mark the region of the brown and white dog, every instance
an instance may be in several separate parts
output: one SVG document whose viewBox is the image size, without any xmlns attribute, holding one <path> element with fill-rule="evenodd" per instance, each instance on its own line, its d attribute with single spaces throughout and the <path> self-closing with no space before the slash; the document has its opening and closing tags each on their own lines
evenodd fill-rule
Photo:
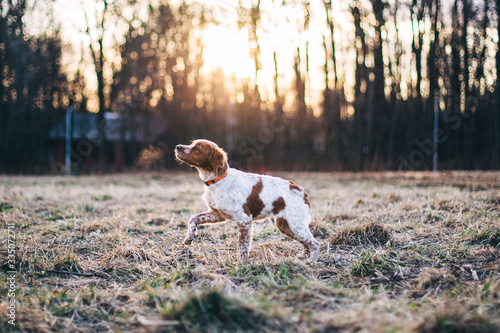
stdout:
<svg viewBox="0 0 500 333">
<path fill-rule="evenodd" d="M 280 178 L 264 175 L 246 173 L 229 167 L 226 153 L 214 143 L 207 140 L 202 139 L 193 141 L 190 145 L 176 145 L 175 155 L 178 160 L 196 168 L 205 184 L 205 190 L 203 197 L 209 209 L 208 211 L 196 214 L 191 217 L 188 224 L 188 229 L 184 244 L 189 244 L 193 241 L 198 225 L 221 222 L 230 219 L 237 223 L 239 230 L 239 248 L 242 261 L 247 261 L 252 239 L 252 221 L 269 217 L 275 217 L 276 226 L 282 233 L 291 238 L 298 241 L 304 246 L 306 253 L 310 253 L 310 260 L 315 261 L 318 257 L 319 245 L 309 230 L 310 214 L 310 205 L 307 194 L 304 189 L 294 183 Z"/>
</svg>

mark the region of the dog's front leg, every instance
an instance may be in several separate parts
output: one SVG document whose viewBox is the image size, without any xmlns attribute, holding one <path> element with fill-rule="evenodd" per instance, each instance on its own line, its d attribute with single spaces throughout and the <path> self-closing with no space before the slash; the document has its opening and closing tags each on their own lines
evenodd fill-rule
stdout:
<svg viewBox="0 0 500 333">
<path fill-rule="evenodd" d="M 252 239 L 252 221 L 250 220 L 248 221 L 241 221 L 237 222 L 238 227 L 239 231 L 239 248 L 242 262 L 246 262 L 248 260 L 248 256 L 251 245 Z"/>
<path fill-rule="evenodd" d="M 188 227 L 187 234 L 183 242 L 183 244 L 187 245 L 191 244 L 195 236 L 197 226 L 202 224 L 222 222 L 226 220 L 221 215 L 213 211 L 206 211 L 208 212 L 199 213 L 192 216 L 191 217 L 188 223 Z"/>
</svg>

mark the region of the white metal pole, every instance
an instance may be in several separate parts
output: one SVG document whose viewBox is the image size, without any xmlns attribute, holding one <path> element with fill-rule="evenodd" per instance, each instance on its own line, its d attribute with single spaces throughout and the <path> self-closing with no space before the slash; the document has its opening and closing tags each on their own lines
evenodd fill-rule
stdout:
<svg viewBox="0 0 500 333">
<path fill-rule="evenodd" d="M 435 102 L 434 109 L 434 144 L 433 165 L 433 172 L 437 172 L 438 170 L 438 149 L 439 129 L 439 97 L 437 97 Z"/>
<path fill-rule="evenodd" d="M 69 176 L 70 174 L 71 176 L 71 150 L 72 128 L 72 112 L 74 111 L 74 107 L 73 106 L 69 106 L 66 112 L 66 146 L 65 153 L 66 151 L 65 160 L 65 175 Z"/>
</svg>

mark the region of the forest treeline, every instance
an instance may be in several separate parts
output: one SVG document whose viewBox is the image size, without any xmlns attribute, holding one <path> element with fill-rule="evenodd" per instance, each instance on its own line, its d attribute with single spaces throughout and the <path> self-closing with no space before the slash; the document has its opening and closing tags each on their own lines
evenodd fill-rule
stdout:
<svg viewBox="0 0 500 333">
<path fill-rule="evenodd" d="M 281 7 L 290 6 L 301 11 L 302 20 L 296 25 L 299 32 L 309 31 L 312 19 L 324 18 L 323 44 L 324 64 L 311 64 L 309 40 L 298 40 L 294 50 L 293 82 L 283 84 L 280 71 L 280 48 L 270 53 L 275 65 L 272 94 L 263 94 L 257 79 L 264 55 L 259 36 L 265 17 L 261 0 L 234 4 L 239 20 L 234 28 L 248 31 L 249 55 L 254 64 L 255 76 L 247 79 L 229 78 L 222 70 L 203 74 L 204 50 L 203 31 L 207 26 L 221 24 L 210 8 L 189 1 L 157 6 L 147 0 L 137 2 L 96 0 L 98 12 L 91 20 L 86 12 L 85 42 L 78 70 L 70 74 L 61 66 L 65 49 L 57 23 L 53 23 L 50 30 L 36 33 L 26 31 L 26 18 L 34 9 L 24 0 L 8 0 L 0 8 L 0 173 L 58 173 L 61 161 L 61 142 L 47 134 L 65 117 L 66 110 L 72 105 L 78 113 L 94 112 L 101 124 L 107 112 L 115 112 L 134 133 L 134 126 L 142 126 L 140 135 L 113 141 L 104 137 L 100 140 L 87 139 L 84 151 L 79 142 L 73 142 L 73 154 L 85 155 L 85 159 L 73 158 L 73 168 L 80 169 L 79 163 L 88 163 L 83 172 L 125 171 L 141 167 L 170 167 L 176 164 L 171 155 L 176 144 L 198 138 L 213 139 L 228 152 L 233 166 L 248 169 L 315 170 L 428 170 L 432 168 L 435 114 L 438 110 L 439 169 L 492 169 L 500 167 L 500 87 L 497 75 L 500 71 L 500 51 L 498 44 L 500 25 L 500 0 L 410 0 L 406 1 L 356 0 L 341 1 L 347 18 L 339 22 L 335 2 L 319 0 L 322 16 L 313 14 L 311 1 L 286 1 L 272 2 Z M 311 66 L 323 67 L 324 85 L 320 104 L 313 106 L 308 96 Z M 112 49 L 114 56 L 111 60 L 105 38 L 114 26 L 125 26 L 123 38 Z M 164 130 L 152 141 L 144 140 L 152 122 L 163 122 Z M 86 74 L 90 66 L 97 88 L 89 92 Z M 352 35 L 344 36 L 345 27 L 347 21 L 351 26 Z M 352 66 L 345 66 L 346 58 L 353 58 Z M 403 20 L 410 27 L 401 32 Z M 125 7 L 130 8 L 128 16 L 123 15 Z"/>
</svg>

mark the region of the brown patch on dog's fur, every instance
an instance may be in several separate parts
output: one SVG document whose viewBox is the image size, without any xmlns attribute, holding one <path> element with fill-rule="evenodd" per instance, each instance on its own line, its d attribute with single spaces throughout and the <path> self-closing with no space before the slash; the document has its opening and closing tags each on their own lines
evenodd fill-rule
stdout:
<svg viewBox="0 0 500 333">
<path fill-rule="evenodd" d="M 293 182 L 291 181 L 289 181 L 290 185 L 289 187 L 291 191 L 292 190 L 302 191 L 302 188 Z"/>
<path fill-rule="evenodd" d="M 305 204 L 307 204 L 310 208 L 311 206 L 310 202 L 308 198 L 308 193 L 304 191 L 304 200 Z"/>
<path fill-rule="evenodd" d="M 248 205 L 246 202 L 244 205 L 243 203 L 243 209 L 246 215 L 250 216 L 252 215 Z"/>
<path fill-rule="evenodd" d="M 304 203 L 311 207 L 307 192 L 303 190 L 300 186 L 291 181 L 289 181 L 290 185 L 290 187 L 289 185 L 290 190 L 294 190 L 305 193 L 304 194 L 304 198 L 303 196 Z"/>
<path fill-rule="evenodd" d="M 295 235 L 290 228 L 286 219 L 277 217 L 279 218 L 276 218 L 276 225 L 281 232 L 287 236 L 293 239 L 295 239 Z"/>
<path fill-rule="evenodd" d="M 273 202 L 273 208 L 272 213 L 276 215 L 277 214 L 282 210 L 284 209 L 286 205 L 284 200 L 283 197 L 279 197 L 278 199 Z"/>
<path fill-rule="evenodd" d="M 243 245 L 246 241 L 249 235 L 249 230 L 247 228 L 241 227 L 239 229 L 240 235 L 239 233 L 239 237 L 240 247 L 243 242 Z"/>
<path fill-rule="evenodd" d="M 213 171 L 215 171 L 219 177 L 220 176 L 222 175 L 227 171 L 228 167 L 227 158 L 227 154 L 221 149 L 217 147 L 215 147 L 212 155 L 210 159 L 210 165 Z"/>
<path fill-rule="evenodd" d="M 246 203 L 243 206 L 244 211 L 248 216 L 252 216 L 254 218 L 258 216 L 262 211 L 264 209 L 265 205 L 259 196 L 263 188 L 263 184 L 262 179 L 258 179 L 260 180 L 253 186 L 251 193 L 247 199 Z"/>
</svg>

